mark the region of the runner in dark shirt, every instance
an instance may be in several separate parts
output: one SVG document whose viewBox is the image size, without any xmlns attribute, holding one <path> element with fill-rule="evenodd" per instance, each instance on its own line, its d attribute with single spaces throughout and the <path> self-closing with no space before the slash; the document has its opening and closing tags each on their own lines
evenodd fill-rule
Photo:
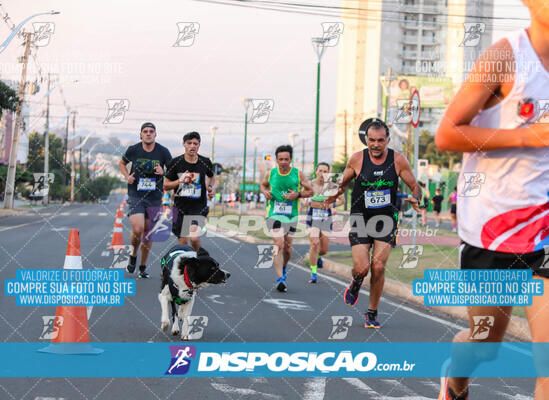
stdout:
<svg viewBox="0 0 549 400">
<path fill-rule="evenodd" d="M 172 163 L 168 166 L 164 186 L 166 190 L 174 190 L 174 201 L 178 214 L 171 231 L 178 237 L 179 244 L 187 245 L 190 237 L 190 244 L 196 251 L 201 247 L 200 240 L 201 229 L 205 226 L 209 209 L 207 201 L 212 199 L 214 195 L 215 178 L 211 160 L 198 154 L 200 146 L 200 136 L 198 132 L 189 132 L 183 137 L 184 154 L 173 159 Z"/>
<path fill-rule="evenodd" d="M 147 122 L 142 125 L 140 134 L 141 142 L 131 146 L 127 149 L 119 163 L 119 168 L 128 183 L 128 193 L 129 217 L 132 228 L 131 239 L 132 249 L 127 271 L 132 274 L 136 269 L 137 251 L 141 247 L 140 277 L 145 278 L 149 276 L 146 271 L 146 262 L 152 243 L 151 241 L 142 241 L 144 235 L 147 230 L 148 224 L 146 209 L 150 207 L 161 207 L 164 167 L 171 162 L 172 158 L 168 149 L 155 142 L 156 134 L 156 129 L 154 124 Z M 127 163 L 131 163 L 131 169 L 128 173 Z"/>
<path fill-rule="evenodd" d="M 444 199 L 445 198 L 441 195 L 441 191 L 440 189 L 436 189 L 436 193 L 433 197 L 431 201 L 433 205 L 433 209 L 435 217 L 436 223 L 436 224 L 437 229 L 440 225 L 440 219 L 441 205 Z"/>
</svg>

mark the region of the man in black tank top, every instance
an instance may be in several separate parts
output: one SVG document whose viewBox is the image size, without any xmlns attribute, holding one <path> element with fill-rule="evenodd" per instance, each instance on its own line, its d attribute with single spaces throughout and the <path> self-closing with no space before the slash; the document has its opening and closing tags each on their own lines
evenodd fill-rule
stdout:
<svg viewBox="0 0 549 400">
<path fill-rule="evenodd" d="M 355 179 L 352 195 L 349 241 L 351 245 L 353 261 L 353 280 L 344 293 L 344 302 L 352 307 L 357 302 L 361 285 L 369 270 L 371 270 L 369 307 L 365 315 L 366 319 L 365 328 L 379 328 L 380 324 L 376 320 L 378 304 L 383 290 L 385 266 L 392 247 L 395 243 L 398 214 L 396 204 L 399 176 L 411 188 L 413 195 L 406 198 L 415 210 L 419 212 L 419 200 L 421 196 L 421 190 L 412 173 L 409 163 L 403 155 L 387 147 L 390 140 L 388 127 L 380 119 L 368 119 L 362 123 L 359 129 L 359 135 L 368 148 L 353 154 L 347 164 L 337 194 L 326 199 L 326 203 L 333 203 L 336 197 L 342 194 L 351 181 Z M 373 250 L 370 263 L 370 248 Z"/>
</svg>

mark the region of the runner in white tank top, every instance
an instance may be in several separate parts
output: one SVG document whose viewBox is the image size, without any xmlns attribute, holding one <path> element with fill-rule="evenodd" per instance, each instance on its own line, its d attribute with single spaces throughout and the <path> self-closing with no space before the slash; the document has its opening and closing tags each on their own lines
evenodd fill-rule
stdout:
<svg viewBox="0 0 549 400">
<path fill-rule="evenodd" d="M 532 22 L 530 28 L 509 35 L 491 46 L 479 59 L 442 118 L 435 140 L 440 150 L 464 152 L 463 163 L 458 185 L 457 213 L 459 234 L 464 243 L 460 247 L 460 268 L 530 268 L 543 280 L 545 296 L 533 296 L 533 305 L 525 308 L 534 342 L 549 342 L 549 270 L 547 250 L 549 246 L 549 114 L 545 117 L 539 112 L 549 100 L 549 8 L 544 0 L 530 0 L 524 2 L 530 10 Z M 488 337 L 482 340 L 472 340 L 473 328 L 457 333 L 454 342 L 502 342 L 513 307 L 479 306 L 468 308 L 470 322 L 476 316 L 494 316 L 494 322 L 489 331 Z M 468 378 L 452 378 L 442 377 L 439 400 L 468 399 Z M 549 378 L 537 378 L 535 400 L 549 399 Z M 549 355 L 535 354 L 547 362 Z"/>
</svg>

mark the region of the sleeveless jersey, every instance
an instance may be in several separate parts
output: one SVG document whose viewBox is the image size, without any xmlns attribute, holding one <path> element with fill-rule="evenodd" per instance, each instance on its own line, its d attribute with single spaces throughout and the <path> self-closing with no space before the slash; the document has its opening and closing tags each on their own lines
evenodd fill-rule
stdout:
<svg viewBox="0 0 549 400">
<path fill-rule="evenodd" d="M 542 249 L 549 244 L 549 147 L 543 148 L 513 148 L 484 152 L 464 153 L 462 169 L 458 181 L 457 211 L 459 235 L 463 241 L 473 246 L 499 252 L 510 253 L 528 253 Z M 513 88 L 506 98 L 495 106 L 480 111 L 471 122 L 472 126 L 499 129 L 522 128 L 534 123 L 549 122 L 547 112 L 549 93 L 549 72 L 545 70 L 533 48 L 524 29 L 506 36 L 512 48 L 515 60 L 515 80 Z M 534 109 L 529 115 L 528 108 Z M 530 107 L 528 103 L 537 105 Z"/>
<path fill-rule="evenodd" d="M 267 217 L 287 223 L 298 221 L 298 199 L 291 201 L 284 198 L 284 195 L 290 190 L 297 192 L 300 190 L 300 184 L 299 169 L 292 167 L 291 170 L 286 174 L 281 174 L 276 166 L 269 173 L 269 182 L 273 199 L 268 200 L 266 209 Z"/>
<path fill-rule="evenodd" d="M 366 216 L 375 215 L 389 215 L 395 218 L 398 214 L 396 203 L 398 184 L 399 179 L 394 164 L 394 150 L 388 148 L 388 153 L 386 159 L 383 164 L 377 165 L 372 162 L 369 155 L 368 149 L 363 149 L 363 160 L 360 174 L 356 177 L 351 197 L 352 201 L 351 214 L 362 214 Z"/>
</svg>

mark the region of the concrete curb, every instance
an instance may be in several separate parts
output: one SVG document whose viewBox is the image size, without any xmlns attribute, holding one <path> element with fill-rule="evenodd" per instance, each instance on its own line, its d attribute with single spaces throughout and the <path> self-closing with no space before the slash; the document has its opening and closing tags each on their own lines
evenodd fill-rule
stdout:
<svg viewBox="0 0 549 400">
<path fill-rule="evenodd" d="M 424 306 L 423 296 L 417 296 L 413 295 L 412 286 L 395 280 L 386 278 L 385 280 L 384 291 L 409 302 Z M 528 321 L 524 318 L 512 316 L 507 329 L 507 333 L 520 339 L 527 341 L 532 341 Z M 345 264 L 338 263 L 323 257 L 323 270 L 343 278 L 352 279 L 351 271 L 352 267 Z M 428 307 L 434 310 L 445 313 L 457 318 L 468 321 L 468 316 L 466 307 L 458 307 L 442 306 L 440 307 Z M 370 285 L 365 282 L 368 287 Z"/>
<path fill-rule="evenodd" d="M 424 303 L 423 296 L 417 296 L 413 295 L 412 286 L 389 278 L 385 278 L 384 292 L 388 293 L 405 301 L 414 303 L 424 307 Z M 506 333 L 525 341 L 532 341 L 528 321 L 523 318 L 512 315 Z M 323 272 L 328 272 L 341 278 L 352 279 L 351 266 L 333 261 L 323 257 Z M 271 242 L 238 232 L 224 230 L 214 226 L 206 224 L 207 229 L 232 235 L 230 237 L 247 243 L 260 244 L 267 244 Z M 468 322 L 467 308 L 462 306 L 458 307 L 440 306 L 442 307 L 429 307 L 432 309 L 439 312 L 445 313 Z M 303 258 L 305 261 L 308 257 L 307 253 Z M 366 286 L 369 287 L 369 283 L 365 282 Z"/>
</svg>

